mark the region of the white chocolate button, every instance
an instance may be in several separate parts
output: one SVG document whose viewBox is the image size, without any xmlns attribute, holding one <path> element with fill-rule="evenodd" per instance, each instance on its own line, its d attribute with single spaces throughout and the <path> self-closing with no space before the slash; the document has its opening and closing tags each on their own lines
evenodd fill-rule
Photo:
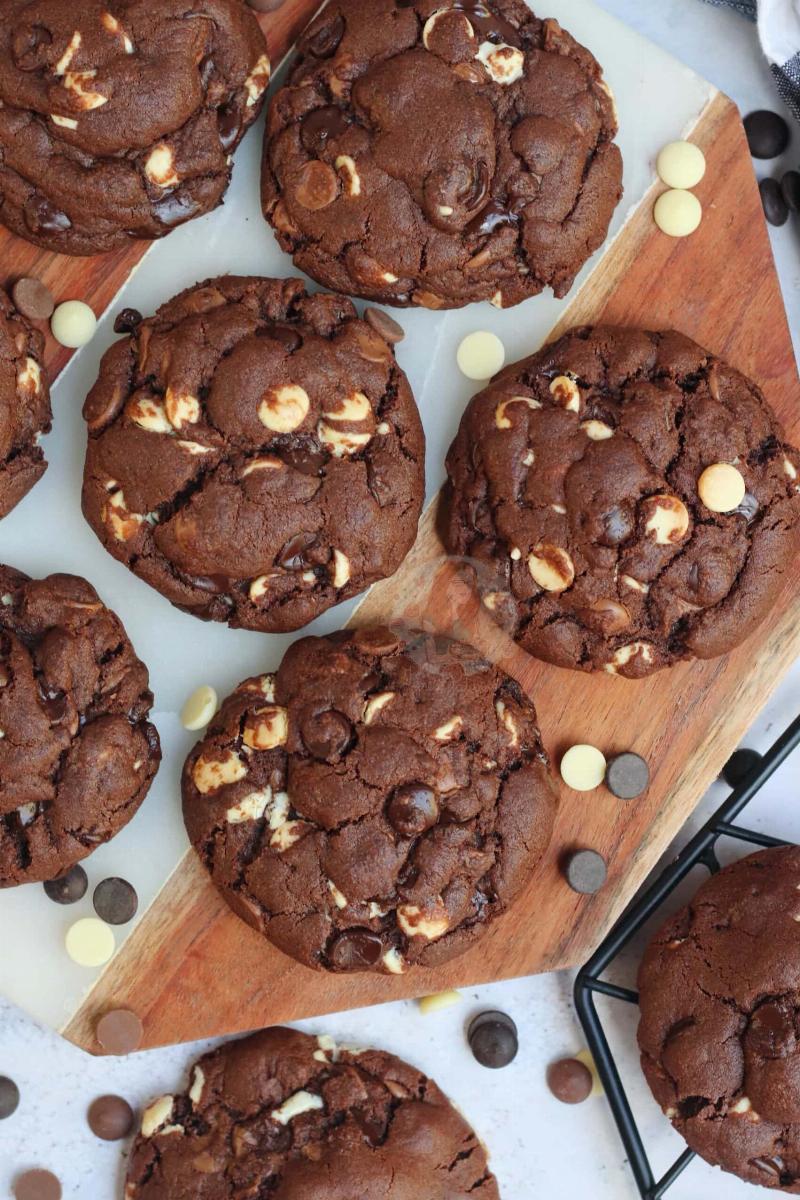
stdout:
<svg viewBox="0 0 800 1200">
<path fill-rule="evenodd" d="M 678 189 L 690 189 L 696 186 L 704 176 L 706 168 L 705 156 L 700 148 L 691 142 L 678 140 L 671 142 L 664 146 L 658 156 L 656 163 L 657 172 L 661 179 L 668 187 Z"/>
<path fill-rule="evenodd" d="M 505 362 L 505 348 L 500 338 L 492 332 L 484 331 L 476 331 L 463 339 L 457 351 L 457 362 L 460 369 L 467 378 L 478 381 L 487 381 L 501 370 Z"/>
<path fill-rule="evenodd" d="M 67 931 L 65 942 L 68 955 L 78 965 L 91 968 L 102 966 L 110 960 L 115 950 L 115 939 L 111 928 L 98 918 L 84 918 L 75 922 Z"/>
<path fill-rule="evenodd" d="M 54 337 L 61 345 L 75 350 L 87 344 L 95 334 L 97 319 L 92 309 L 83 302 L 74 300 L 62 303 L 55 310 L 51 318 L 51 330 Z"/>
<path fill-rule="evenodd" d="M 716 463 L 706 468 L 698 479 L 698 493 L 704 505 L 713 512 L 726 513 L 735 509 L 741 504 L 746 492 L 745 482 L 740 472 L 733 465 L 726 463 Z"/>
<path fill-rule="evenodd" d="M 677 238 L 688 236 L 699 227 L 702 217 L 702 207 L 695 194 L 681 189 L 673 189 L 660 195 L 654 207 L 654 219 L 660 230 L 669 236 Z"/>
<path fill-rule="evenodd" d="M 606 770 L 606 759 L 600 750 L 590 744 L 578 744 L 571 747 L 561 759 L 560 770 L 562 778 L 569 788 L 579 791 L 589 791 L 598 787 L 604 781 Z"/>
<path fill-rule="evenodd" d="M 429 1015 L 460 1003 L 462 999 L 461 992 L 451 989 L 440 993 L 424 996 L 418 1000 L 418 1005 L 420 1012 L 424 1015 Z"/>
<path fill-rule="evenodd" d="M 185 729 L 192 731 L 199 731 L 207 726 L 217 711 L 218 703 L 218 697 L 214 688 L 209 685 L 201 685 L 188 698 L 181 712 L 181 721 Z"/>
</svg>

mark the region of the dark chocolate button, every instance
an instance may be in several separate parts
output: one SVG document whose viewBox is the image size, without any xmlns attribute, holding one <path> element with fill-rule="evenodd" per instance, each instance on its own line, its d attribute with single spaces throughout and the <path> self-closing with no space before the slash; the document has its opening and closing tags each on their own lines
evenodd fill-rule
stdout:
<svg viewBox="0 0 800 1200">
<path fill-rule="evenodd" d="M 569 1058 L 561 1060 L 550 1065 L 547 1070 L 547 1084 L 553 1095 L 560 1101 L 567 1104 L 578 1104 L 586 1100 L 592 1093 L 593 1081 L 591 1073 L 585 1064 L 576 1059 Z"/>
<path fill-rule="evenodd" d="M 142 1022 L 134 1012 L 124 1009 L 116 1009 L 105 1013 L 99 1020 L 95 1028 L 95 1036 L 100 1046 L 110 1055 L 126 1055 L 138 1049 L 141 1044 L 143 1036 Z"/>
<path fill-rule="evenodd" d="M 790 170 L 784 174 L 781 180 L 781 190 L 785 201 L 789 209 L 793 212 L 800 212 L 800 173 L 796 170 Z"/>
<path fill-rule="evenodd" d="M 392 346 L 405 339 L 405 332 L 402 326 L 382 310 L 372 307 L 367 307 L 364 312 L 364 318 L 376 333 Z"/>
<path fill-rule="evenodd" d="M 26 277 L 17 281 L 13 286 L 12 295 L 14 305 L 21 314 L 31 320 L 48 320 L 54 311 L 55 305 L 54 298 L 46 285 L 36 278 Z"/>
<path fill-rule="evenodd" d="M 99 1138 L 106 1141 L 115 1141 L 127 1137 L 133 1127 L 134 1115 L 132 1108 L 123 1098 L 115 1095 L 103 1095 L 94 1100 L 88 1109 L 87 1120 L 91 1131 Z"/>
<path fill-rule="evenodd" d="M 55 880 L 44 882 L 43 887 L 48 897 L 57 904 L 69 905 L 80 901 L 86 893 L 88 886 L 88 878 L 82 866 L 76 865 Z"/>
<path fill-rule="evenodd" d="M 14 1182 L 14 1195 L 17 1200 L 61 1200 L 62 1190 L 60 1182 L 56 1176 L 47 1170 L 39 1169 L 34 1169 L 22 1173 Z"/>
<path fill-rule="evenodd" d="M 112 877 L 102 881 L 96 888 L 93 895 L 93 905 L 98 916 L 109 925 L 120 925 L 128 923 L 135 916 L 138 906 L 138 896 L 133 886 L 124 879 L 117 877 Z"/>
<path fill-rule="evenodd" d="M 780 185 L 776 179 L 766 178 L 759 181 L 759 188 L 764 214 L 768 222 L 774 226 L 783 226 L 788 219 L 789 210 L 783 195 Z"/>
<path fill-rule="evenodd" d="M 500 1011 L 486 1011 L 474 1018 L 468 1029 L 468 1039 L 473 1055 L 482 1066 L 493 1069 L 503 1068 L 513 1061 L 518 1051 L 518 1037 L 516 1025 L 510 1016 Z"/>
<path fill-rule="evenodd" d="M 143 316 L 138 310 L 129 307 L 121 310 L 117 315 L 114 324 L 114 332 L 118 334 L 130 334 L 136 331 L 143 320 Z"/>
<path fill-rule="evenodd" d="M 20 1097 L 19 1089 L 13 1080 L 5 1076 L 0 1076 L 0 1121 L 9 1118 L 18 1108 Z"/>
<path fill-rule="evenodd" d="M 604 885 L 607 875 L 607 869 L 605 861 L 597 851 L 587 849 L 573 852 L 565 863 L 564 873 L 569 886 L 575 891 L 581 894 L 594 894 Z"/>
<path fill-rule="evenodd" d="M 650 775 L 647 763 L 639 754 L 631 752 L 624 752 L 612 758 L 608 764 L 605 781 L 608 788 L 614 795 L 621 799 L 631 799 L 639 796 L 648 788 Z"/>
<path fill-rule="evenodd" d="M 304 119 L 301 126 L 301 140 L 306 150 L 315 155 L 319 155 L 325 147 L 330 139 L 341 136 L 349 127 L 349 122 L 342 110 L 335 106 L 325 106 L 320 108 L 312 110 Z"/>
<path fill-rule="evenodd" d="M 769 110 L 757 110 L 744 117 L 744 126 L 751 155 L 760 159 L 770 159 L 779 156 L 788 146 L 790 138 L 789 126 L 782 116 Z"/>
<path fill-rule="evenodd" d="M 387 817 L 393 828 L 403 837 L 417 837 L 437 823 L 439 812 L 438 801 L 433 790 L 425 784 L 415 782 L 399 786 L 394 791 L 387 807 Z"/>
<path fill-rule="evenodd" d="M 760 764 L 763 756 L 752 748 L 740 748 L 735 751 L 728 760 L 722 770 L 721 775 L 722 780 L 732 788 L 736 787 L 751 775 Z"/>
<path fill-rule="evenodd" d="M 308 717 L 304 720 L 301 727 L 302 740 L 309 752 L 316 758 L 323 761 L 331 761 L 345 753 L 352 739 L 353 729 L 347 717 L 337 710 L 330 709 Z"/>
<path fill-rule="evenodd" d="M 334 969 L 345 972 L 350 971 L 360 971 L 375 966 L 380 959 L 383 951 L 383 943 L 379 935 L 366 928 L 355 928 L 343 932 L 336 937 L 329 951 L 330 961 Z"/>
</svg>

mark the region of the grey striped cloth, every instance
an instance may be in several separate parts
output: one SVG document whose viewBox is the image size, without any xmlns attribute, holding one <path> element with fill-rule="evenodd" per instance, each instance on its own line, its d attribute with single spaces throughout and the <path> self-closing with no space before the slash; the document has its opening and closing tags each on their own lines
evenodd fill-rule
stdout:
<svg viewBox="0 0 800 1200">
<path fill-rule="evenodd" d="M 732 8 L 757 23 L 762 46 L 767 57 L 780 96 L 796 117 L 800 120 L 800 0 L 721 0 L 707 0 L 707 2 L 722 7 Z"/>
</svg>

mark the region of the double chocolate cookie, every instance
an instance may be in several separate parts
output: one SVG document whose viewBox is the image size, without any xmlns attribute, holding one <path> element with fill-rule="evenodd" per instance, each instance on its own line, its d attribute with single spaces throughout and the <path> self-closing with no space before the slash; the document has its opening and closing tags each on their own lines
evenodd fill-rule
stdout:
<svg viewBox="0 0 800 1200">
<path fill-rule="evenodd" d="M 758 852 L 726 868 L 701 887 L 690 905 L 669 919 L 648 948 L 639 973 L 641 1017 L 638 1034 L 644 1072 L 659 1104 L 691 1147 L 706 1160 L 753 1183 L 800 1195 L 800 848 L 794 846 Z"/>
<path fill-rule="evenodd" d="M 110 250 L 133 238 L 161 238 L 177 225 L 214 209 L 223 199 L 231 174 L 230 156 L 260 110 L 270 74 L 265 41 L 253 13 L 237 0 L 5 0 L 0 28 L 0 219 L 15 233 L 47 249 L 71 255 L 89 255 Z"/>
<path fill-rule="evenodd" d="M 561 666 L 640 677 L 683 659 L 717 657 L 744 640 L 765 616 L 796 562 L 800 543 L 800 453 L 784 442 L 781 428 L 755 383 L 682 335 L 606 327 L 576 329 L 501 374 L 470 403 L 448 456 L 447 538 L 451 552 L 480 559 L 494 571 L 494 584 L 484 590 L 484 604 L 530 654 Z"/>
<path fill-rule="evenodd" d="M 263 206 L 280 242 L 301 269 L 328 287 L 391 304 L 452 308 L 483 299 L 508 308 L 550 286 L 557 297 L 565 295 L 583 263 L 602 243 L 621 193 L 622 160 L 613 139 L 618 127 L 613 98 L 594 56 L 552 20 L 539 20 L 522 0 L 332 0 L 305 33 L 287 85 L 274 96 L 269 115 L 262 176 Z"/>
<path fill-rule="evenodd" d="M 49 431 L 51 426 L 51 412 L 47 376 L 43 365 L 44 351 L 44 337 L 17 311 L 6 293 L 0 290 L 0 518 L 7 515 L 43 475 L 47 466 L 38 438 Z"/>
<path fill-rule="evenodd" d="M 329 1036 L 314 1037 L 279 1026 L 227 1044 L 200 1059 L 193 1067 L 188 1089 L 183 1094 L 162 1096 L 145 1110 L 128 1166 L 125 1200 L 180 1200 L 202 1196 L 204 1200 L 232 1200 L 239 1197 L 323 1200 L 493 1200 L 500 1196 L 482 1143 L 434 1082 L 417 1069 L 383 1051 L 340 1047 Z"/>
<path fill-rule="evenodd" d="M 548 845 L 557 804 L 532 705 L 515 682 L 462 643 L 374 628 L 300 640 L 289 649 L 277 674 L 247 679 L 226 702 L 183 768 L 183 814 L 192 843 L 231 908 L 278 947 L 309 967 L 334 971 L 380 971 L 399 974 L 414 964 L 437 965 L 466 951 L 521 892 Z"/>
<path fill-rule="evenodd" d="M 132 818 L 148 791 L 160 761 L 159 735 L 147 719 L 153 702 L 145 666 L 138 660 L 119 619 L 103 605 L 94 589 L 83 578 L 57 574 L 37 581 L 7 567 L 0 566 L 0 871 L 0 887 L 55 878 L 111 838 Z"/>
<path fill-rule="evenodd" d="M 266 631 L 294 630 L 397 568 L 414 541 L 424 494 L 424 436 L 411 390 L 389 344 L 358 316 L 350 300 L 330 295 L 308 295 L 300 281 L 224 277 L 186 291 L 109 350 L 83 411 L 90 427 L 83 495 L 84 514 L 108 550 L 178 606 L 204 618 Z"/>
</svg>

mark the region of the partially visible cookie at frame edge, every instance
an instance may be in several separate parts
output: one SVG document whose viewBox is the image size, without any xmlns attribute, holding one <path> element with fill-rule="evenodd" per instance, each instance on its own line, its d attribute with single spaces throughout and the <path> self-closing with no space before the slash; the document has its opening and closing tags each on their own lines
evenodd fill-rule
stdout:
<svg viewBox="0 0 800 1200">
<path fill-rule="evenodd" d="M 247 679 L 226 701 L 184 765 L 183 810 L 189 837 L 211 877 L 233 910 L 284 952 L 314 969 L 400 974 L 416 964 L 434 966 L 467 951 L 526 887 L 550 840 L 556 807 L 555 794 L 532 703 L 517 683 L 461 642 L 373 627 L 298 641 L 288 650 L 276 674 Z"/>
<path fill-rule="evenodd" d="M 447 458 L 446 537 L 451 552 L 489 562 L 499 582 L 482 603 L 530 654 L 560 666 L 640 677 L 684 659 L 718 657 L 744 641 L 765 617 L 800 554 L 800 453 L 785 442 L 782 429 L 755 383 L 679 333 L 605 327 L 574 329 L 527 359 L 510 366 L 470 402 Z"/>
<path fill-rule="evenodd" d="M 800 847 L 788 846 L 754 853 L 712 876 L 698 891 L 690 904 L 669 918 L 649 944 L 638 974 L 640 1017 L 638 1036 L 643 1071 L 656 1099 L 679 1133 L 703 1159 L 749 1182 L 800 1195 L 800 1074 L 798 1070 L 798 1014 L 800 1003 Z"/>
<path fill-rule="evenodd" d="M 135 238 L 159 239 L 180 223 L 213 210 L 221 202 L 230 180 L 232 153 L 261 108 L 270 73 L 265 40 L 254 15 L 241 0 L 77 0 L 5 0 L 0 43 L 0 219 L 14 233 L 52 251 L 72 255 L 89 255 L 109 251 Z"/>
<path fill-rule="evenodd" d="M 49 432 L 51 425 L 51 412 L 47 374 L 44 365 L 44 337 L 18 312 L 5 292 L 0 289 L 0 518 L 6 516 L 30 490 L 45 472 L 47 465 L 39 443 L 40 436 Z"/>
<path fill-rule="evenodd" d="M 262 175 L 262 205 L 283 249 L 292 254 L 297 266 L 329 288 L 390 304 L 450 308 L 485 299 L 505 309 L 549 287 L 563 297 L 581 266 L 602 243 L 621 193 L 622 158 L 613 140 L 618 127 L 614 101 L 596 59 L 553 20 L 541 20 L 520 0 L 333 0 L 313 22 L 301 40 L 288 84 L 276 93 L 270 105 Z"/>
<path fill-rule="evenodd" d="M 124 1200 L 179 1200 L 201 1194 L 205 1200 L 228 1200 L 232 1195 L 273 1196 L 278 1200 L 300 1197 L 351 1200 L 355 1196 L 379 1200 L 499 1200 L 498 1183 L 489 1168 L 486 1149 L 468 1124 L 435 1083 L 416 1068 L 383 1051 L 339 1046 L 328 1036 L 315 1037 L 280 1026 L 226 1044 L 197 1060 L 184 1093 L 159 1097 L 144 1110 L 140 1132 L 132 1146 Z"/>
<path fill-rule="evenodd" d="M 396 570 L 413 543 L 424 496 L 424 435 L 412 392 L 390 346 L 360 318 L 348 298 L 307 293 L 299 280 L 225 277 L 188 289 L 109 350 L 83 410 L 90 428 L 82 499 L 85 516 L 109 552 L 178 606 L 203 618 L 266 631 L 293 630 Z"/>
<path fill-rule="evenodd" d="M 148 719 L 153 700 L 145 665 L 138 659 L 119 619 L 103 604 L 93 587 L 81 577 L 59 574 L 36 581 L 9 567 L 0 566 L 0 871 L 0 887 L 53 879 L 117 834 L 135 814 L 147 792 L 161 760 L 158 733 Z"/>
</svg>

